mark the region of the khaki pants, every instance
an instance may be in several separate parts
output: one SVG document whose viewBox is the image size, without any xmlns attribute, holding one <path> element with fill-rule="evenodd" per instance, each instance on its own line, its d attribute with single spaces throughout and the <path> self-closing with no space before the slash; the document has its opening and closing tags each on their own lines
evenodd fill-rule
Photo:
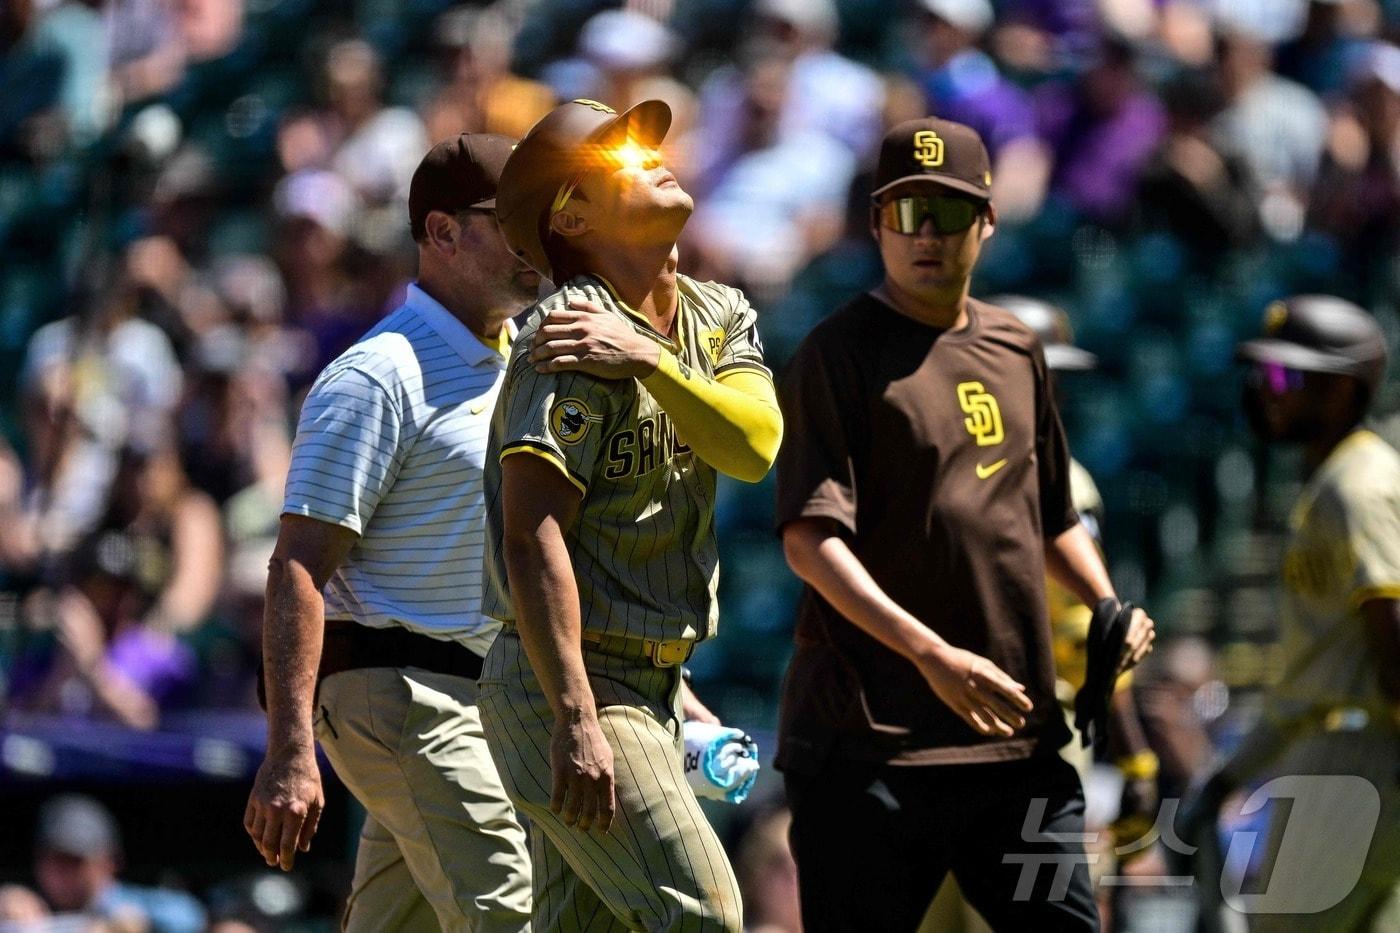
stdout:
<svg viewBox="0 0 1400 933">
<path fill-rule="evenodd" d="M 470 931 L 528 931 L 531 907 L 530 874 L 525 835 L 488 755 L 475 702 L 476 685 L 466 678 L 409 668 L 371 668 L 339 672 L 322 681 L 317 701 L 316 734 L 341 780 L 369 813 L 361 838 L 344 926 L 351 931 L 419 930 Z"/>
<path fill-rule="evenodd" d="M 657 931 L 741 931 L 742 909 L 737 884 L 726 854 L 684 777 L 678 668 L 658 669 L 642 658 L 619 658 L 586 645 L 583 653 L 603 732 L 613 752 L 618 811 L 608 834 L 573 829 L 549 809 L 551 778 L 549 747 L 553 716 L 515 632 L 503 631 L 489 651 L 480 684 L 479 703 L 487 741 L 510 797 L 531 822 L 535 880 L 535 928 L 550 931 L 648 930 Z"/>
</svg>

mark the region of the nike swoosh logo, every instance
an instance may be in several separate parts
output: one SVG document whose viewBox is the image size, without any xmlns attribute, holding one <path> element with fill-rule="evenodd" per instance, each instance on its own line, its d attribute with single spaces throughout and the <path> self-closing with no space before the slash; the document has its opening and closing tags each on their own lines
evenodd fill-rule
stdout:
<svg viewBox="0 0 1400 933">
<path fill-rule="evenodd" d="M 1008 460 L 1004 458 L 986 466 L 979 463 L 976 467 L 976 472 L 979 479 L 987 479 L 1007 464 Z"/>
<path fill-rule="evenodd" d="M 485 402 L 484 402 L 470 406 L 470 413 L 473 415 L 477 415 L 484 411 L 487 406 Z"/>
</svg>

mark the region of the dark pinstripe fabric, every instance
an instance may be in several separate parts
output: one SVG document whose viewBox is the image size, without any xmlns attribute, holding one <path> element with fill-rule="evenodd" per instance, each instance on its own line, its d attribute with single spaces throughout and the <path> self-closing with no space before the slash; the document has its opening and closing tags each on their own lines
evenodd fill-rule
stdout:
<svg viewBox="0 0 1400 933">
<path fill-rule="evenodd" d="M 535 871 L 536 930 L 586 931 L 620 929 L 680 931 L 741 931 L 742 911 L 737 883 L 724 851 L 688 785 L 682 771 L 678 668 L 657 669 L 644 660 L 607 655 L 586 646 L 583 655 L 599 710 L 599 722 L 614 753 L 618 813 L 609 834 L 574 830 L 549 810 L 550 786 L 549 744 L 553 717 L 516 634 L 507 628 L 487 654 L 478 700 L 488 745 L 510 797 L 532 822 Z"/>
</svg>

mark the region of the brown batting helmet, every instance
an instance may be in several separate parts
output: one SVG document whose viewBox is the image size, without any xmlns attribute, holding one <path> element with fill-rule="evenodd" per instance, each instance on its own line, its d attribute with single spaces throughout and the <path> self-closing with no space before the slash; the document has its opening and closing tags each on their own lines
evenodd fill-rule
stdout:
<svg viewBox="0 0 1400 933">
<path fill-rule="evenodd" d="M 671 108 L 661 100 L 645 100 L 620 114 L 607 105 L 589 100 L 574 100 L 556 107 L 532 127 L 511 153 L 501 174 L 496 196 L 496 213 L 503 236 L 513 252 L 546 277 L 553 278 L 553 270 L 544 246 L 553 207 L 562 190 L 588 171 L 615 165 L 608 153 L 629 140 L 648 148 L 658 148 L 671 124 Z"/>
<path fill-rule="evenodd" d="M 1237 349 L 1237 356 L 1246 361 L 1275 363 L 1297 370 L 1347 375 L 1360 379 L 1372 397 L 1383 380 L 1387 359 L 1387 348 L 1384 335 L 1375 318 L 1357 305 L 1338 297 L 1327 295 L 1299 295 L 1271 303 L 1266 310 L 1262 337 L 1242 342 Z"/>
</svg>

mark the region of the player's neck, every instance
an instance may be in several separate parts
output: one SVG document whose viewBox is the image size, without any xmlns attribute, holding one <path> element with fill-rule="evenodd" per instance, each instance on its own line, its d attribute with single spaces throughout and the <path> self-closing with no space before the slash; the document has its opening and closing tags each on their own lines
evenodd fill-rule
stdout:
<svg viewBox="0 0 1400 933">
<path fill-rule="evenodd" d="M 647 318 L 659 333 L 670 334 L 678 305 L 677 298 L 676 262 L 673 244 L 651 248 L 631 248 L 593 257 L 588 268 L 608 282 L 618 299 Z"/>
<path fill-rule="evenodd" d="M 946 293 L 922 294 L 903 289 L 887 275 L 883 282 L 875 290 L 875 294 L 901 314 L 930 327 L 948 330 L 960 330 L 968 324 L 968 299 L 969 283 L 964 283 L 959 290 Z"/>
</svg>

